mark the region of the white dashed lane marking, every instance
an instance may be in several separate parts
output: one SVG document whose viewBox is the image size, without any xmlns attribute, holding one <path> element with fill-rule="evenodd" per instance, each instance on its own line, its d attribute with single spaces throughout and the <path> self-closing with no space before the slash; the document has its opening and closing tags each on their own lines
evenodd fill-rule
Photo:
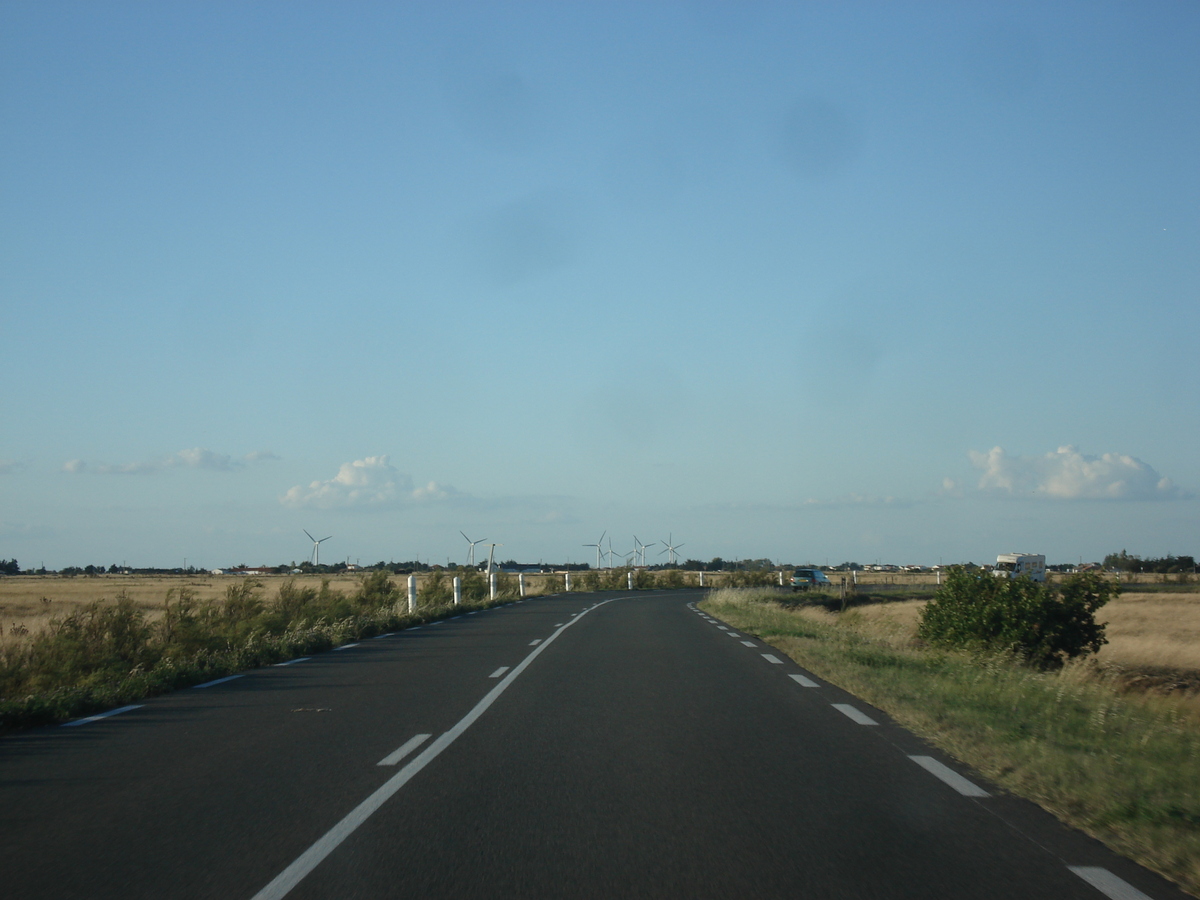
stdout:
<svg viewBox="0 0 1200 900">
<path fill-rule="evenodd" d="M 202 689 L 207 688 L 243 677 L 245 673 L 228 676 L 193 686 L 193 689 Z"/>
<path fill-rule="evenodd" d="M 773 664 L 783 664 L 783 660 L 780 659 L 772 654 L 763 653 L 765 654 L 761 654 L 764 659 Z"/>
<path fill-rule="evenodd" d="M 534 639 L 534 640 L 530 642 L 529 646 L 536 646 L 542 642 L 542 639 Z"/>
<path fill-rule="evenodd" d="M 789 677 L 796 681 L 800 685 L 807 688 L 818 688 L 820 685 L 803 675 L 797 674 L 791 674 Z"/>
<path fill-rule="evenodd" d="M 497 678 L 501 676 L 508 671 L 510 667 L 504 666 L 499 668 L 490 675 L 489 678 Z"/>
<path fill-rule="evenodd" d="M 880 724 L 850 704 L 838 704 L 834 703 L 832 706 L 858 724 L 874 726 Z"/>
<path fill-rule="evenodd" d="M 275 664 L 276 667 L 283 667 L 292 665 L 306 661 L 310 660 L 310 657 L 303 657 L 294 659 Z"/>
<path fill-rule="evenodd" d="M 394 766 L 432 736 L 431 734 L 418 734 L 376 764 L 379 766 Z"/>
<path fill-rule="evenodd" d="M 334 648 L 335 651 L 339 651 L 359 646 L 359 643 L 350 643 Z"/>
<path fill-rule="evenodd" d="M 909 755 L 909 758 L 961 794 L 970 797 L 989 797 L 989 793 L 930 756 Z"/>
<path fill-rule="evenodd" d="M 1102 867 L 1084 867 L 1068 866 L 1069 870 L 1087 882 L 1112 900 L 1151 900 L 1150 897 Z"/>
<path fill-rule="evenodd" d="M 750 647 L 754 647 L 757 645 L 753 641 L 743 640 L 741 643 L 745 646 Z"/>
</svg>

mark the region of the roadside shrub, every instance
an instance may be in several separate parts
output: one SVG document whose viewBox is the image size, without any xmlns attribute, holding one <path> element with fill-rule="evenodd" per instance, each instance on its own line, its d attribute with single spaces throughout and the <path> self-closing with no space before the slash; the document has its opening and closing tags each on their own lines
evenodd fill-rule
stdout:
<svg viewBox="0 0 1200 900">
<path fill-rule="evenodd" d="M 381 569 L 364 576 L 361 580 L 359 589 L 354 596 L 355 602 L 361 607 L 374 610 L 392 607 L 400 598 L 401 592 L 391 579 L 389 570 Z M 436 577 L 441 578 L 440 571 Z"/>
<path fill-rule="evenodd" d="M 675 589 L 685 587 L 684 575 L 677 569 L 671 569 L 660 573 L 657 577 L 658 587 L 662 588 Z"/>
<path fill-rule="evenodd" d="M 1097 651 L 1106 642 L 1103 625 L 1096 623 L 1094 613 L 1114 596 L 1117 588 L 1099 575 L 1083 572 L 1065 579 L 1058 588 L 1024 578 L 1003 579 L 986 572 L 970 572 L 955 566 L 931 602 L 922 611 L 917 635 L 930 644 L 982 653 L 1010 653 L 1041 669 L 1059 669 L 1065 660 Z"/>
</svg>

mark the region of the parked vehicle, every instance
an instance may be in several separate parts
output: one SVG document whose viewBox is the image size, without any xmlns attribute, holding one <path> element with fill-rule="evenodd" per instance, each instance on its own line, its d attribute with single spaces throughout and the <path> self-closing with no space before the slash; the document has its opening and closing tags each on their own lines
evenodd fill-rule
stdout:
<svg viewBox="0 0 1200 900">
<path fill-rule="evenodd" d="M 822 571 L 815 568 L 801 568 L 794 571 L 792 579 L 792 585 L 793 591 L 807 590 L 814 587 L 827 586 L 831 584 Z"/>
<path fill-rule="evenodd" d="M 993 574 L 998 577 L 1012 578 L 1024 575 L 1033 581 L 1042 582 L 1046 581 L 1046 564 L 1044 555 L 1010 553 L 999 555 Z"/>
</svg>

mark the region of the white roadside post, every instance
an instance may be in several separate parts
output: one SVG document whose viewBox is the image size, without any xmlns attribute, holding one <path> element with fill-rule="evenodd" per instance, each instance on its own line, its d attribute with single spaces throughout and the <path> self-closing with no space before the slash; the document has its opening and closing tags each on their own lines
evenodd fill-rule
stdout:
<svg viewBox="0 0 1200 900">
<path fill-rule="evenodd" d="M 526 594 L 525 574 L 523 572 L 518 573 L 518 577 L 519 597 L 524 598 Z"/>
<path fill-rule="evenodd" d="M 778 583 L 780 587 L 784 587 L 784 574 L 782 568 L 778 574 Z"/>
<path fill-rule="evenodd" d="M 453 585 L 454 605 L 457 606 L 461 605 L 462 591 L 462 586 L 461 577 L 455 576 L 453 579 Z"/>
<path fill-rule="evenodd" d="M 627 582 L 629 590 L 633 590 L 634 586 L 634 579 L 633 572 L 631 571 L 627 573 Z"/>
<path fill-rule="evenodd" d="M 493 571 L 489 573 L 489 597 L 491 601 L 495 601 L 497 594 L 497 573 Z"/>
<path fill-rule="evenodd" d="M 704 571 L 700 571 L 699 576 L 699 585 L 702 589 L 705 585 L 705 580 L 704 575 L 705 575 Z"/>
<path fill-rule="evenodd" d="M 571 589 L 571 580 L 570 571 L 567 571 L 564 577 L 565 591 L 570 593 Z"/>
<path fill-rule="evenodd" d="M 415 613 L 417 601 L 417 578 L 415 574 L 408 575 L 408 609 L 409 613 Z"/>
</svg>

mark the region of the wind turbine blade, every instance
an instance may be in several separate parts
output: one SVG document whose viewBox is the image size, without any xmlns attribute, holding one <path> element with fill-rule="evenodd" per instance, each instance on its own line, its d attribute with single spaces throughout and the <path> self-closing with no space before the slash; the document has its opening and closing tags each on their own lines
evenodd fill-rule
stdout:
<svg viewBox="0 0 1200 900">
<path fill-rule="evenodd" d="M 468 543 L 472 543 L 471 542 L 470 538 L 465 535 L 465 533 L 460 530 L 460 534 L 464 537 L 464 539 L 468 541 Z"/>
<path fill-rule="evenodd" d="M 321 539 L 317 543 L 323 542 L 331 538 L 333 536 L 331 535 Z"/>
<path fill-rule="evenodd" d="M 304 532 L 308 537 L 311 540 L 315 541 L 311 534 L 306 531 L 308 530 L 304 530 Z"/>
</svg>

